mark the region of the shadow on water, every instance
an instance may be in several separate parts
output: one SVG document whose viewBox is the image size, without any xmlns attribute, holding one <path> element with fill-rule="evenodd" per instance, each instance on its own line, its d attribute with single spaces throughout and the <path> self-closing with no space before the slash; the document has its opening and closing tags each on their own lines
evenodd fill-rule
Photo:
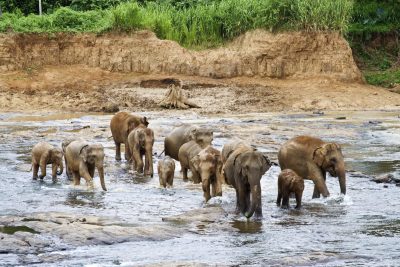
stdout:
<svg viewBox="0 0 400 267">
<path fill-rule="evenodd" d="M 87 207 L 99 209 L 105 208 L 104 202 L 105 192 L 101 192 L 81 191 L 76 190 L 68 192 L 66 200 L 65 199 L 64 204 L 69 206 L 76 207 Z"/>
<path fill-rule="evenodd" d="M 250 234 L 261 233 L 263 232 L 263 225 L 262 221 L 240 220 L 236 220 L 230 223 L 233 228 L 237 229 L 239 233 L 246 233 Z"/>
</svg>

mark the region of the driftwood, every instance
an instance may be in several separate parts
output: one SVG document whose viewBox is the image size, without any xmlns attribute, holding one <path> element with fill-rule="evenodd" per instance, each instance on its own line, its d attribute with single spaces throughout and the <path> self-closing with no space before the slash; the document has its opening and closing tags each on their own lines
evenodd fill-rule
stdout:
<svg viewBox="0 0 400 267">
<path fill-rule="evenodd" d="M 194 108 L 198 108 L 200 107 L 196 104 L 187 99 L 184 95 L 181 88 L 183 86 L 178 86 L 174 84 L 170 84 L 172 85 L 168 86 L 168 90 L 166 94 L 164 99 L 160 102 L 159 101 L 159 106 L 163 107 L 164 108 L 174 108 L 183 109 Z"/>
</svg>

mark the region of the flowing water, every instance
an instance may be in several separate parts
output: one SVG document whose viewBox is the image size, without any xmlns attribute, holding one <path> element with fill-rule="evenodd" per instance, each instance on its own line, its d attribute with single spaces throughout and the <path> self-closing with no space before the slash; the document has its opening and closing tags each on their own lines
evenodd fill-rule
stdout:
<svg viewBox="0 0 400 267">
<path fill-rule="evenodd" d="M 274 162 L 280 144 L 294 136 L 304 134 L 312 135 L 340 143 L 346 160 L 347 178 L 347 196 L 340 196 L 337 178 L 328 177 L 326 182 L 332 196 L 326 199 L 312 199 L 313 183 L 306 180 L 302 210 L 283 210 L 276 207 L 278 166 L 272 167 L 262 178 L 263 221 L 253 221 L 234 214 L 235 204 L 235 191 L 227 186 L 223 186 L 223 196 L 215 198 L 204 204 L 201 186 L 182 181 L 178 163 L 173 188 L 165 190 L 159 187 L 157 173 L 153 179 L 135 174 L 125 161 L 116 162 L 114 158 L 115 150 L 109 128 L 110 115 L 86 114 L 0 114 L 0 216 L 28 216 L 40 212 L 54 212 L 111 218 L 125 227 L 167 225 L 171 230 L 179 228 L 179 234 L 168 238 L 157 239 L 144 235 L 134 241 L 92 245 L 67 245 L 62 239 L 54 246 L 45 250 L 28 253 L 15 252 L 0 254 L 0 265 L 76 266 L 186 265 L 311 266 L 400 266 L 400 188 L 393 184 L 383 185 L 369 181 L 371 176 L 391 173 L 396 177 L 400 177 L 400 117 L 396 112 L 344 112 L 328 113 L 322 116 L 311 114 L 251 114 L 217 117 L 203 117 L 193 113 L 155 113 L 141 113 L 149 118 L 151 127 L 156 133 L 154 152 L 159 154 L 163 149 L 163 139 L 170 130 L 184 122 L 210 127 L 215 131 L 213 145 L 219 149 L 230 139 L 237 137 L 248 141 L 269 154 Z M 31 180 L 30 163 L 30 151 L 33 145 L 42 140 L 59 146 L 62 140 L 76 136 L 84 138 L 91 142 L 102 143 L 105 148 L 105 167 L 107 192 L 102 191 L 97 177 L 94 191 L 88 191 L 84 185 L 77 187 L 71 185 L 63 173 L 55 184 L 49 176 L 41 182 Z M 34 235 L 42 235 L 29 227 L 21 228 L 4 227 L 0 226 L 0 232 L 30 231 Z M 167 219 L 187 213 L 189 222 Z M 220 214 L 206 215 L 216 207 L 222 207 Z M 204 215 L 195 216 L 197 211 Z M 345 120 L 335 119 L 345 116 Z"/>
</svg>

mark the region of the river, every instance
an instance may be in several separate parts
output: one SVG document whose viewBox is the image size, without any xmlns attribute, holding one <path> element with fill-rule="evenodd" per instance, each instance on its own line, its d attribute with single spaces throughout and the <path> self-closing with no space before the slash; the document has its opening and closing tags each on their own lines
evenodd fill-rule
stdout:
<svg viewBox="0 0 400 267">
<path fill-rule="evenodd" d="M 211 199 L 206 205 L 203 200 L 201 186 L 182 181 L 178 162 L 173 189 L 160 189 L 157 174 L 152 178 L 137 175 L 125 161 L 115 162 L 115 149 L 109 128 L 110 115 L 100 114 L 28 114 L 8 113 L 0 114 L 0 218 L 0 223 L 11 218 L 29 218 L 38 214 L 62 213 L 66 216 L 89 216 L 108 219 L 108 225 L 124 228 L 148 229 L 130 240 L 113 240 L 108 242 L 88 243 L 71 242 L 52 231 L 28 234 L 51 244 L 22 250 L 3 250 L 0 256 L 0 265 L 75 266 L 130 266 L 134 265 L 165 266 L 189 265 L 198 266 L 216 265 L 279 266 L 400 266 L 400 188 L 393 184 L 384 185 L 371 182 L 370 177 L 389 173 L 400 177 L 400 123 L 399 112 L 328 112 L 323 115 L 307 113 L 277 113 L 207 116 L 202 116 L 192 112 L 155 112 L 139 113 L 148 117 L 156 138 L 154 152 L 159 154 L 163 149 L 163 140 L 166 134 L 181 123 L 189 123 L 208 127 L 214 130 L 214 146 L 219 149 L 229 140 L 237 137 L 248 141 L 269 154 L 274 162 L 280 145 L 290 137 L 306 134 L 341 143 L 346 162 L 347 176 L 347 196 L 340 195 L 337 178 L 328 177 L 326 182 L 332 196 L 326 199 L 312 199 L 313 183 L 307 180 L 303 197 L 303 208 L 299 210 L 282 210 L 276 206 L 278 166 L 273 166 L 261 179 L 264 220 L 255 222 L 233 214 L 235 207 L 235 191 L 227 186 L 223 186 L 223 196 Z M 101 143 L 105 148 L 105 168 L 107 192 L 101 190 L 99 179 L 95 177 L 95 191 L 88 191 L 84 185 L 76 187 L 72 186 L 63 173 L 55 184 L 49 176 L 42 181 L 33 181 L 30 166 L 30 152 L 33 145 L 40 141 L 46 141 L 60 147 L 62 140 L 76 136 L 82 137 L 91 142 Z M 292 198 L 291 207 L 295 204 Z"/>
</svg>

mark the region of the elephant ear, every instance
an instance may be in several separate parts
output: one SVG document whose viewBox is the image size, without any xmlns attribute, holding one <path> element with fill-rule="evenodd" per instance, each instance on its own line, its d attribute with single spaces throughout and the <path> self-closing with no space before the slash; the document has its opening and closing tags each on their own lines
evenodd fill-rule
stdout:
<svg viewBox="0 0 400 267">
<path fill-rule="evenodd" d="M 313 161 L 318 165 L 316 166 L 322 167 L 324 163 L 326 155 L 327 155 L 328 151 L 328 145 L 330 144 L 324 144 L 323 146 L 319 147 L 316 148 L 313 153 Z"/>
<path fill-rule="evenodd" d="M 198 171 L 200 167 L 200 157 L 201 156 L 197 155 L 191 159 L 191 162 L 194 168 Z"/>
<path fill-rule="evenodd" d="M 88 152 L 88 145 L 86 145 L 82 147 L 80 151 L 80 156 L 84 162 L 87 162 Z"/>
<path fill-rule="evenodd" d="M 263 173 L 267 172 L 270 168 L 272 165 L 271 161 L 269 160 L 268 156 L 262 153 L 263 163 L 263 167 L 262 169 Z"/>
<path fill-rule="evenodd" d="M 141 124 L 145 125 L 146 127 L 150 124 L 149 123 L 146 117 L 144 117 L 140 119 Z"/>
<path fill-rule="evenodd" d="M 240 179 L 242 172 L 242 154 L 238 154 L 235 158 L 233 163 L 234 171 L 234 178 L 236 182 L 239 178 Z"/>
</svg>

